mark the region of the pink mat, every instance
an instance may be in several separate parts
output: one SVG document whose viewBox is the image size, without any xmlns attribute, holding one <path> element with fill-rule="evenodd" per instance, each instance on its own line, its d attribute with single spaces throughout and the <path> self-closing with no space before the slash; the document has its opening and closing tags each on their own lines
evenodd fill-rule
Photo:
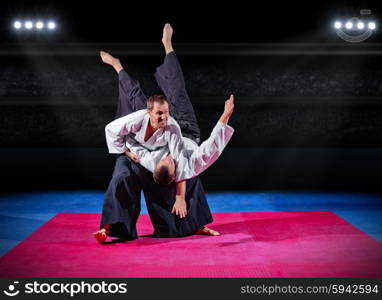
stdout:
<svg viewBox="0 0 382 300">
<path fill-rule="evenodd" d="M 375 240 L 331 212 L 313 212 L 229 213 L 216 213 L 211 228 L 220 231 L 222 236 L 212 237 L 196 235 L 188 237 L 171 239 L 142 237 L 135 241 L 102 245 L 97 244 L 91 234 L 99 226 L 100 214 L 72 213 L 64 213 L 58 214 L 5 255 L 0 258 L 0 277 L 231 277 L 382 277 L 382 243 Z M 139 235 L 152 234 L 152 227 L 147 215 L 141 215 L 138 224 Z"/>
</svg>

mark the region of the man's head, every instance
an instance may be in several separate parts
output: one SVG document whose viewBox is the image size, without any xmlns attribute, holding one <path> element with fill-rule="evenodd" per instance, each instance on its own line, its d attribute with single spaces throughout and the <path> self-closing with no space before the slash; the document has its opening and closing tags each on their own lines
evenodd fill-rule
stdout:
<svg viewBox="0 0 382 300">
<path fill-rule="evenodd" d="M 162 186 L 168 185 L 168 184 L 172 183 L 175 177 L 175 163 L 170 153 L 168 155 L 160 160 L 157 164 L 153 174 L 154 181 L 158 184 Z"/>
<path fill-rule="evenodd" d="M 167 126 L 167 121 L 169 117 L 169 104 L 167 98 L 163 95 L 152 95 L 147 101 L 147 108 L 150 120 L 150 122 L 151 126 L 155 129 L 159 128 L 163 128 Z"/>
</svg>

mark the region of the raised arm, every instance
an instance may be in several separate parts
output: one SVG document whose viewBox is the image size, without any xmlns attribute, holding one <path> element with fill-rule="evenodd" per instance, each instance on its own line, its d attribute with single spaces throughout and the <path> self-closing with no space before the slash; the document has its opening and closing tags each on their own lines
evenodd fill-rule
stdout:
<svg viewBox="0 0 382 300">
<path fill-rule="evenodd" d="M 212 131 L 210 137 L 199 146 L 191 141 L 187 141 L 184 137 L 180 139 L 177 132 L 172 133 L 170 137 L 169 146 L 170 151 L 176 163 L 176 181 L 179 181 L 197 176 L 205 170 L 217 160 L 233 135 L 234 129 L 230 126 L 228 124 L 229 119 L 233 112 L 234 106 L 234 98 L 232 94 L 229 99 L 225 101 L 225 105 L 224 110 L 219 120 Z"/>
</svg>

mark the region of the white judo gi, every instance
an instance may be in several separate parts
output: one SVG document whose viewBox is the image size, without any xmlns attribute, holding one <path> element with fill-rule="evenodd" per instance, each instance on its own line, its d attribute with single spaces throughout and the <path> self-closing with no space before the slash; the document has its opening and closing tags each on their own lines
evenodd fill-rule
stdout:
<svg viewBox="0 0 382 300">
<path fill-rule="evenodd" d="M 153 172 L 157 163 L 170 152 L 176 164 L 175 182 L 192 178 L 200 174 L 216 161 L 233 135 L 234 129 L 230 126 L 219 121 L 217 123 L 213 129 L 209 138 L 200 145 L 198 145 L 190 139 L 182 136 L 180 127 L 176 121 L 170 115 L 166 127 L 157 129 L 150 138 L 145 142 L 144 139 L 149 120 L 149 116 L 146 109 L 142 109 L 121 118 L 117 119 L 106 125 L 105 130 L 107 144 L 110 153 L 124 153 L 128 149 L 139 157 L 141 165 L 151 172 Z"/>
</svg>

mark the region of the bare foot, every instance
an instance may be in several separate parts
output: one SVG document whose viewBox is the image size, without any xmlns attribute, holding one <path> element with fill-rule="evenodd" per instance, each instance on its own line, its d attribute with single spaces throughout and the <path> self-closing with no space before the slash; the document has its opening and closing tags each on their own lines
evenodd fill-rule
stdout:
<svg viewBox="0 0 382 300">
<path fill-rule="evenodd" d="M 162 43 L 163 43 L 166 53 L 167 54 L 173 51 L 172 42 L 173 29 L 169 23 L 166 23 L 163 29 Z"/>
<path fill-rule="evenodd" d="M 220 233 L 216 231 L 204 226 L 204 227 L 201 228 L 196 231 L 196 234 L 204 235 L 215 236 L 219 236 L 220 234 Z"/>
<path fill-rule="evenodd" d="M 123 69 L 122 64 L 121 66 L 120 60 L 114 57 L 108 53 L 103 51 L 100 51 L 100 54 L 102 61 L 106 64 L 110 65 L 118 72 Z"/>
<path fill-rule="evenodd" d="M 112 66 L 115 64 L 117 59 L 113 57 L 113 56 L 108 53 L 104 51 L 100 51 L 100 55 L 103 62 Z"/>
<path fill-rule="evenodd" d="M 93 233 L 94 238 L 96 239 L 98 243 L 102 244 L 105 243 L 107 237 L 107 233 L 105 228 L 102 229 L 98 231 Z"/>
<path fill-rule="evenodd" d="M 173 31 L 173 29 L 169 23 L 166 23 L 163 29 L 163 33 L 162 42 L 165 43 L 167 42 L 171 42 Z"/>
</svg>

